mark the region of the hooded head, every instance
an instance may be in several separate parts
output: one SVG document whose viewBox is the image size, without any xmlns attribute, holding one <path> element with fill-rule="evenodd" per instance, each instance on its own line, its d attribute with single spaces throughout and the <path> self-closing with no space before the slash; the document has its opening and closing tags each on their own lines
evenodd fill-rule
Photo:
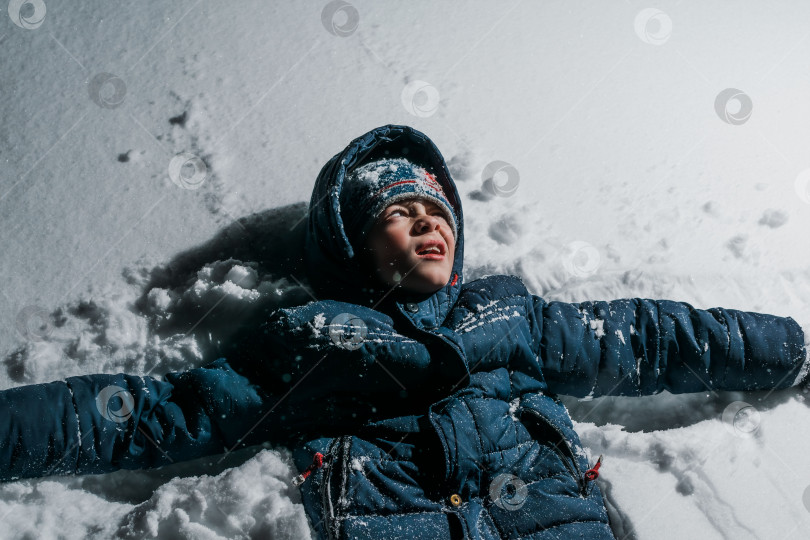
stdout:
<svg viewBox="0 0 810 540">
<path fill-rule="evenodd" d="M 354 140 L 341 152 L 328 161 L 317 178 L 310 203 L 305 253 L 309 280 L 320 300 L 329 298 L 365 305 L 374 305 L 384 297 L 389 297 L 400 303 L 429 303 L 439 323 L 456 299 L 462 280 L 463 238 L 463 218 L 459 195 L 441 153 L 426 135 L 407 126 L 387 125 L 375 129 Z M 369 273 L 368 260 L 362 254 L 369 233 L 380 213 L 394 203 L 415 198 L 439 209 L 451 229 L 454 242 L 452 269 L 447 282 L 431 293 L 410 291 L 401 287 L 389 287 Z"/>
</svg>

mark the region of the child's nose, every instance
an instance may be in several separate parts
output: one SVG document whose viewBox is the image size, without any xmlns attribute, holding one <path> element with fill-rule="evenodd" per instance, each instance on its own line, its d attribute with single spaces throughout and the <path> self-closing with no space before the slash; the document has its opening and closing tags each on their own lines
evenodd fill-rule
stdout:
<svg viewBox="0 0 810 540">
<path fill-rule="evenodd" d="M 421 232 L 426 232 L 438 229 L 442 223 L 442 219 L 436 216 L 432 215 L 424 214 L 419 217 L 416 224 L 416 228 Z"/>
</svg>

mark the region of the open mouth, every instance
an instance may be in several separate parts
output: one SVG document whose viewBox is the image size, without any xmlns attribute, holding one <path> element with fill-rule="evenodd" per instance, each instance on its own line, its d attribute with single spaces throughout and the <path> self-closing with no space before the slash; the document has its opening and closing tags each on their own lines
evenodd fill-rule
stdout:
<svg viewBox="0 0 810 540">
<path fill-rule="evenodd" d="M 417 256 L 430 259 L 443 259 L 445 254 L 445 249 L 441 242 L 435 241 L 429 241 L 417 247 L 416 252 Z"/>
</svg>

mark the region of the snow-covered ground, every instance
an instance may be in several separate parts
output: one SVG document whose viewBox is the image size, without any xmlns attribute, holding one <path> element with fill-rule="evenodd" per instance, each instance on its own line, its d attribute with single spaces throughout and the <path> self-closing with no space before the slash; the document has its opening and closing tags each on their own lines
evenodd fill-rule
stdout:
<svg viewBox="0 0 810 540">
<path fill-rule="evenodd" d="M 467 280 L 489 273 L 519 274 L 536 294 L 563 301 L 602 300 L 637 296 L 788 315 L 810 329 L 810 99 L 810 4 L 795 2 L 479 2 L 217 2 L 205 0 L 131 2 L 12 0 L 0 23 L 0 355 L 0 389 L 93 372 L 163 373 L 205 364 L 239 321 L 273 306 L 306 302 L 297 261 L 303 212 L 319 168 L 352 138 L 387 122 L 411 125 L 432 137 L 449 162 L 465 202 Z M 810 409 L 797 390 L 753 393 L 729 392 L 566 401 L 590 455 L 605 454 L 601 478 L 620 538 L 804 538 L 810 524 Z M 306 538 L 309 532 L 286 450 L 259 447 L 234 453 L 227 459 L 182 463 L 154 471 L 122 471 L 108 475 L 23 481 L 0 485 L 0 536 L 11 538 Z M 502 193 L 488 197 L 481 184 L 489 173 Z"/>
</svg>

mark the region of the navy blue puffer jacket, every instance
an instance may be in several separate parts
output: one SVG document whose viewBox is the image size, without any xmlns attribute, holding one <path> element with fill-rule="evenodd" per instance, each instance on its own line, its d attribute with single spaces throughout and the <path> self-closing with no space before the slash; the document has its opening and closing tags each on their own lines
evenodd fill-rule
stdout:
<svg viewBox="0 0 810 540">
<path fill-rule="evenodd" d="M 591 466 L 558 393 L 576 396 L 634 395 L 714 389 L 741 390 L 784 388 L 792 384 L 806 355 L 802 330 L 793 319 L 719 308 L 701 310 L 684 303 L 639 298 L 579 303 L 548 302 L 530 293 L 517 277 L 499 275 L 463 282 L 463 218 L 458 194 L 440 152 L 424 134 L 405 126 L 382 126 L 358 138 L 322 168 L 311 197 L 306 250 L 309 278 L 318 300 L 299 307 L 278 310 L 254 332 L 252 346 L 197 369 L 165 375 L 163 379 L 124 375 L 93 375 L 0 391 L 0 479 L 62 474 L 100 473 L 123 468 L 148 468 L 268 441 L 292 447 L 298 468 L 311 471 L 301 485 L 303 501 L 314 529 L 322 538 L 591 538 L 613 538 L 599 486 L 584 474 Z M 384 155 L 405 156 L 434 172 L 459 217 L 453 276 L 445 287 L 428 296 L 393 294 L 370 287 L 342 228 L 339 194 L 346 171 Z"/>
</svg>

